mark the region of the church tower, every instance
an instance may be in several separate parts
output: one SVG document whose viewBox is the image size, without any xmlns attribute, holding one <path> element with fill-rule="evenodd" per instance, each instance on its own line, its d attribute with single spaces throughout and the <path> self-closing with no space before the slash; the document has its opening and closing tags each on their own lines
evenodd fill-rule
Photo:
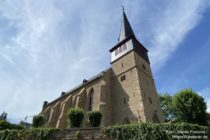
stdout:
<svg viewBox="0 0 210 140">
<path fill-rule="evenodd" d="M 141 122 L 162 122 L 164 121 L 162 112 L 160 108 L 159 97 L 158 97 L 153 77 L 151 70 L 150 63 L 148 56 L 148 51 L 137 39 L 132 29 L 123 9 L 120 33 L 117 44 L 110 50 L 111 56 L 112 74 L 113 72 L 112 79 L 112 83 L 111 87 L 112 95 L 111 99 L 112 101 L 112 122 L 116 123 L 120 123 Z"/>
</svg>

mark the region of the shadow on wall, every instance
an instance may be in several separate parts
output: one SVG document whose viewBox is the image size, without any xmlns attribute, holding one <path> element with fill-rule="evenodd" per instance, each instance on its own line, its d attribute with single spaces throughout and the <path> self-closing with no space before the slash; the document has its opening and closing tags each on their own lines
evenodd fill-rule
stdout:
<svg viewBox="0 0 210 140">
<path fill-rule="evenodd" d="M 130 97 L 123 87 L 122 86 L 122 85 L 124 81 L 120 81 L 119 76 L 118 78 L 114 76 L 112 80 L 113 84 L 112 85 L 112 111 L 113 109 L 112 116 L 112 124 L 128 124 L 132 122 L 137 122 L 138 120 L 138 119 L 133 113 L 129 104 L 129 101 Z"/>
</svg>

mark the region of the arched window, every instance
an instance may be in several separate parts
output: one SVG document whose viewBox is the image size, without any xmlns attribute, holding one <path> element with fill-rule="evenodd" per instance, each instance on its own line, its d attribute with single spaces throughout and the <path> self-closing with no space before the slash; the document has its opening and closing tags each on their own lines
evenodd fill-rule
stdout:
<svg viewBox="0 0 210 140">
<path fill-rule="evenodd" d="M 93 110 L 93 95 L 94 91 L 93 88 L 91 88 L 89 94 L 89 103 L 88 110 L 91 111 Z"/>
</svg>

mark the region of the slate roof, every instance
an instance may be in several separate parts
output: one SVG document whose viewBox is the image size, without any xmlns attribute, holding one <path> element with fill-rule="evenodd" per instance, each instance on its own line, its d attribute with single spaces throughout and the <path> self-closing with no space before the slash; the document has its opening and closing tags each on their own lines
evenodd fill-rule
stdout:
<svg viewBox="0 0 210 140">
<path fill-rule="evenodd" d="M 120 42 L 127 38 L 131 36 L 135 36 L 133 31 L 128 20 L 126 15 L 124 11 L 123 12 L 121 23 L 120 35 L 119 36 L 118 42 Z"/>
</svg>

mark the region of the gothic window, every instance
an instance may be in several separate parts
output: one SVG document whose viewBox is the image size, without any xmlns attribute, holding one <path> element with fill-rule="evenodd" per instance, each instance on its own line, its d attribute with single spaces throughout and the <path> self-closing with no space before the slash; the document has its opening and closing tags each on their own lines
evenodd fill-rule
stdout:
<svg viewBox="0 0 210 140">
<path fill-rule="evenodd" d="M 93 88 L 91 88 L 89 94 L 89 106 L 88 110 L 91 111 L 93 110 L 93 95 L 94 91 Z"/>
<path fill-rule="evenodd" d="M 125 43 L 123 46 L 123 51 L 127 49 L 127 45 Z"/>
<path fill-rule="evenodd" d="M 149 99 L 150 104 L 152 104 L 152 100 L 150 96 L 148 99 Z"/>
</svg>

